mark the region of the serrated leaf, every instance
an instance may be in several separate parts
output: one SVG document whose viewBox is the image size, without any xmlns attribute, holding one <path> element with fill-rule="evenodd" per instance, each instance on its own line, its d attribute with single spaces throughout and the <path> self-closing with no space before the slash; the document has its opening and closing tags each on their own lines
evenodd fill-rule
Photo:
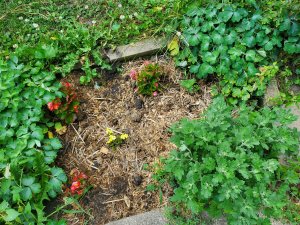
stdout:
<svg viewBox="0 0 300 225">
<path fill-rule="evenodd" d="M 226 28 L 226 27 L 225 23 L 220 23 L 222 24 L 218 24 L 220 25 L 215 29 L 218 33 L 222 35 L 225 34 Z"/>
<path fill-rule="evenodd" d="M 291 22 L 290 18 L 285 18 L 281 24 L 280 23 L 279 30 L 282 31 L 289 30 L 291 26 Z"/>
<path fill-rule="evenodd" d="M 248 50 L 246 53 L 246 61 L 250 61 L 254 62 L 256 57 L 256 54 L 254 50 Z"/>
<path fill-rule="evenodd" d="M 256 42 L 256 40 L 254 36 L 247 36 L 243 38 L 243 40 L 247 47 L 251 48 L 255 46 Z"/>
<path fill-rule="evenodd" d="M 210 65 L 208 63 L 205 63 L 201 64 L 201 65 L 199 69 L 199 71 L 197 75 L 198 78 L 203 78 L 207 77 L 208 74 L 213 74 L 214 72 L 214 68 Z"/>
<path fill-rule="evenodd" d="M 230 20 L 233 14 L 233 11 L 231 7 L 227 7 L 224 11 L 219 13 L 218 17 L 221 21 L 226 22 Z"/>
<path fill-rule="evenodd" d="M 222 44 L 223 40 L 223 37 L 217 32 L 213 32 L 211 36 L 212 39 L 214 43 L 218 45 Z"/>
</svg>

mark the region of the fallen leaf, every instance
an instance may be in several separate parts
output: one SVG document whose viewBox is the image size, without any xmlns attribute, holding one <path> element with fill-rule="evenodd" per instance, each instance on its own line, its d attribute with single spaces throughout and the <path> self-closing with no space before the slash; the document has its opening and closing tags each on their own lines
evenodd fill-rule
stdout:
<svg viewBox="0 0 300 225">
<path fill-rule="evenodd" d="M 168 47 L 167 45 L 169 51 L 170 51 L 171 56 L 175 56 L 178 55 L 179 51 L 179 40 L 177 36 L 175 36 L 172 40 L 168 45 Z"/>
<path fill-rule="evenodd" d="M 67 127 L 65 126 L 61 126 L 63 125 L 59 122 L 55 123 L 55 129 L 58 134 L 61 135 L 65 134 L 67 130 Z"/>
<path fill-rule="evenodd" d="M 130 200 L 125 194 L 124 196 L 124 200 L 128 208 L 130 208 Z"/>
<path fill-rule="evenodd" d="M 104 154 L 108 154 L 109 150 L 105 147 L 101 147 L 100 152 Z"/>
<path fill-rule="evenodd" d="M 53 133 L 50 131 L 48 131 L 48 138 L 51 139 L 54 137 Z"/>
</svg>

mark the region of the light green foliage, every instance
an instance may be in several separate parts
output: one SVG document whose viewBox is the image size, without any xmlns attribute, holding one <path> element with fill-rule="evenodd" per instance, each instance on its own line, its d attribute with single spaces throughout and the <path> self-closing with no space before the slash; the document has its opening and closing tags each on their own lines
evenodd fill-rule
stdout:
<svg viewBox="0 0 300 225">
<path fill-rule="evenodd" d="M 186 79 L 188 80 L 184 80 L 180 81 L 180 85 L 184 88 L 190 93 L 194 93 L 200 90 L 200 88 L 196 81 L 196 79 Z"/>
<path fill-rule="evenodd" d="M 171 141 L 177 146 L 177 150 L 173 150 L 168 157 L 162 160 L 163 167 L 157 170 L 156 178 L 160 180 L 167 179 L 174 188 L 174 193 L 170 200 L 177 210 L 181 209 L 182 215 L 196 215 L 205 210 L 213 217 L 225 215 L 229 224 L 270 224 L 270 218 L 281 218 L 288 219 L 295 224 L 299 224 L 299 207 L 292 200 L 299 196 L 297 189 L 299 178 L 297 163 L 299 163 L 297 157 L 299 146 L 299 133 L 294 129 L 287 128 L 287 124 L 296 118 L 281 108 L 270 109 L 266 108 L 256 111 L 251 108 L 243 106 L 236 110 L 226 104 L 223 98 L 217 97 L 204 115 L 202 119 L 194 120 L 184 119 L 171 127 L 172 134 Z M 278 157 L 284 158 L 286 162 L 282 165 Z M 262 213 L 263 217 L 258 214 Z"/>
<path fill-rule="evenodd" d="M 270 64 L 279 57 L 278 51 L 285 51 L 289 54 L 300 54 L 299 24 L 298 19 L 295 15 L 291 15 L 283 13 L 277 15 L 276 21 L 278 25 L 274 24 L 273 17 L 266 19 L 265 14 L 263 9 L 259 9 L 259 6 L 253 7 L 242 7 L 241 4 L 212 4 L 204 8 L 195 6 L 190 9 L 183 18 L 179 28 L 182 33 L 181 41 L 186 43 L 176 58 L 177 66 L 185 65 L 191 74 L 194 74 L 196 78 L 201 79 L 216 75 L 220 78 L 220 93 L 232 104 L 248 100 L 253 96 L 261 96 L 265 91 L 257 88 L 259 86 L 266 86 L 270 79 L 267 77 L 259 80 L 257 76 L 260 67 Z"/>
</svg>

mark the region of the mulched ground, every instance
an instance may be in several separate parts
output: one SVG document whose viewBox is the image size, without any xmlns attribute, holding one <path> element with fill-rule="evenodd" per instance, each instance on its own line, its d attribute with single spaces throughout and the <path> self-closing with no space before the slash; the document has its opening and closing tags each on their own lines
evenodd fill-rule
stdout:
<svg viewBox="0 0 300 225">
<path fill-rule="evenodd" d="M 191 95 L 179 86 L 179 81 L 184 76 L 175 67 L 172 61 L 164 58 L 160 59 L 155 58 L 152 62 L 158 62 L 164 70 L 163 89 L 157 97 L 143 97 L 134 92 L 134 82 L 128 77 L 131 69 L 140 70 L 143 66 L 143 61 L 137 61 L 124 64 L 122 74 L 115 79 L 106 81 L 99 89 L 95 89 L 93 84 L 89 86 L 80 86 L 78 82 L 80 74 L 74 73 L 66 79 L 77 87 L 81 102 L 80 107 L 81 111 L 78 117 L 78 121 L 68 126 L 67 133 L 61 136 L 65 147 L 59 157 L 58 164 L 64 168 L 68 175 L 74 167 L 86 173 L 89 177 L 88 181 L 94 188 L 85 195 L 80 201 L 83 207 L 91 212 L 93 218 L 84 218 L 90 220 L 90 224 L 104 224 L 108 222 L 163 206 L 167 203 L 166 195 L 171 194 L 170 188 L 164 187 L 164 196 L 161 202 L 158 192 L 145 192 L 146 188 L 151 182 L 152 171 L 143 169 L 145 164 L 152 165 L 162 156 L 166 156 L 174 147 L 169 141 L 170 134 L 167 129 L 175 122 L 184 117 L 197 118 L 207 107 L 211 99 L 208 85 L 200 84 L 200 93 Z M 106 143 L 108 139 L 105 128 L 110 128 L 116 132 L 126 133 L 130 136 L 125 143 L 115 149 L 109 148 Z M 67 219 L 69 224 L 83 224 L 83 214 L 61 216 Z"/>
</svg>

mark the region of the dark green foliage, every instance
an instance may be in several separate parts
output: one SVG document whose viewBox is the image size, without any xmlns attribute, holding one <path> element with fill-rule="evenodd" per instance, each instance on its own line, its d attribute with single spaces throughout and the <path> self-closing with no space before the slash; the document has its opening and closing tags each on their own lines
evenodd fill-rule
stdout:
<svg viewBox="0 0 300 225">
<path fill-rule="evenodd" d="M 270 224 L 270 218 L 287 218 L 295 224 L 299 224 L 299 214 L 297 217 L 297 205 L 293 203 L 297 186 L 300 181 L 296 164 L 300 161 L 296 158 L 299 151 L 299 133 L 294 129 L 287 128 L 287 124 L 296 118 L 281 108 L 270 109 L 266 108 L 256 111 L 251 108 L 243 106 L 236 110 L 226 104 L 223 98 L 217 98 L 201 119 L 195 120 L 184 119 L 178 123 L 172 126 L 171 130 L 173 134 L 171 140 L 178 148 L 170 153 L 169 157 L 162 161 L 164 165 L 157 173 L 156 178 L 161 181 L 166 178 L 174 188 L 174 193 L 170 200 L 175 204 L 176 210 L 181 209 L 183 215 L 196 215 L 206 210 L 213 217 L 219 217 L 225 215 L 230 224 Z M 260 216 L 260 212 L 264 217 Z"/>
<path fill-rule="evenodd" d="M 272 64 L 274 60 L 279 60 L 279 51 L 284 51 L 289 54 L 300 54 L 300 32 L 299 17 L 282 12 L 275 21 L 280 24 L 276 25 L 273 18 L 264 17 L 269 15 L 259 8 L 249 7 L 245 8 L 238 4 L 232 4 L 228 5 L 220 4 L 212 4 L 205 8 L 194 7 L 186 13 L 181 22 L 180 27 L 182 34 L 181 39 L 184 45 L 178 56 L 176 57 L 177 65 L 188 65 L 189 72 L 199 79 L 207 78 L 209 76 L 215 76 L 219 77 L 220 81 L 219 85 L 221 94 L 226 97 L 227 101 L 234 104 L 240 101 L 247 101 L 253 96 L 261 96 L 264 92 L 258 91 L 259 86 L 267 84 L 271 78 L 267 77 L 257 78 L 260 67 Z"/>
</svg>

